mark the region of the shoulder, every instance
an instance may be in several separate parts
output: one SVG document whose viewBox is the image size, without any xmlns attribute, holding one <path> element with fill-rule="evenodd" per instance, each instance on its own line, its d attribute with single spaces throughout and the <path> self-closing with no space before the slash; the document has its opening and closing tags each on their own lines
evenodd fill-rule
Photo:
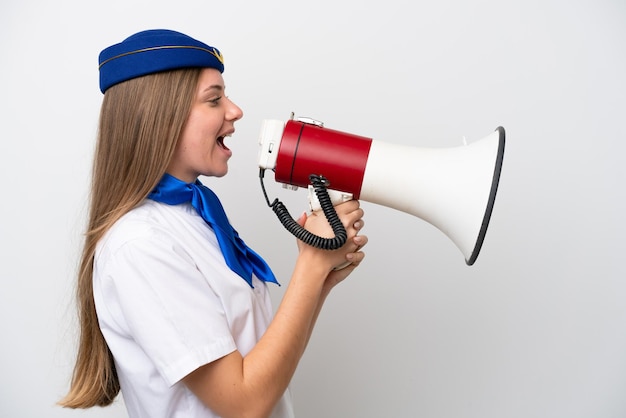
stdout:
<svg viewBox="0 0 626 418">
<path fill-rule="evenodd" d="M 146 200 L 120 218 L 110 229 L 97 244 L 95 256 L 101 261 L 105 261 L 124 249 L 140 247 L 145 251 L 164 245 L 170 247 L 184 245 L 190 230 L 210 238 L 211 232 L 204 222 L 190 205 L 179 205 L 173 206 Z"/>
</svg>

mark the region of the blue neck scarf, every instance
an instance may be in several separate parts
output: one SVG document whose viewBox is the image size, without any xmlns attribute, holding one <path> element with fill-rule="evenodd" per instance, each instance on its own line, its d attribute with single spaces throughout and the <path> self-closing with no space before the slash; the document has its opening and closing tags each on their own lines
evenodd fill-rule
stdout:
<svg viewBox="0 0 626 418">
<path fill-rule="evenodd" d="M 153 191 L 149 194 L 148 198 L 155 201 L 173 205 L 190 202 L 198 213 L 215 232 L 220 248 L 227 264 L 231 270 L 239 275 L 252 287 L 252 272 L 263 282 L 278 283 L 272 271 L 265 261 L 255 252 L 244 243 L 229 222 L 219 199 L 215 193 L 198 180 L 193 183 L 186 183 L 166 173 Z"/>
</svg>

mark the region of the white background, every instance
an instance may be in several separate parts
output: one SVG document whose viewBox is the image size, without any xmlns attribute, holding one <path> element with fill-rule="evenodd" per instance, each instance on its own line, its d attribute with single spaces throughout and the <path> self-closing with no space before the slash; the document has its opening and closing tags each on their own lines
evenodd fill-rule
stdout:
<svg viewBox="0 0 626 418">
<path fill-rule="evenodd" d="M 221 49 L 225 57 L 228 93 L 246 112 L 228 144 L 234 152 L 228 177 L 208 183 L 220 194 L 233 223 L 248 243 L 265 257 L 286 284 L 295 255 L 294 239 L 284 231 L 262 198 L 257 171 L 257 137 L 262 119 L 287 119 L 290 112 L 322 120 L 327 127 L 400 144 L 423 147 L 451 147 L 483 138 L 501 124 L 508 132 L 504 167 L 493 217 L 481 255 L 473 267 L 466 266 L 461 254 L 445 236 L 421 219 L 365 202 L 369 255 L 360 269 L 331 295 L 292 385 L 299 417 L 558 418 L 621 418 L 626 416 L 626 270 L 624 263 L 626 152 L 626 3 L 622 0 L 350 1 L 150 1 L 8 0 L 0 5 L 0 196 L 0 333 L 0 417 L 125 417 L 122 401 L 106 409 L 70 412 L 54 405 L 67 389 L 75 350 L 74 279 L 85 219 L 90 168 L 101 95 L 98 89 L 97 57 L 100 50 L 142 29 L 167 28 L 185 32 Z M 306 193 L 283 190 L 268 177 L 269 196 L 281 198 L 295 215 L 305 209 Z M 273 291 L 277 302 L 284 287 Z"/>
</svg>

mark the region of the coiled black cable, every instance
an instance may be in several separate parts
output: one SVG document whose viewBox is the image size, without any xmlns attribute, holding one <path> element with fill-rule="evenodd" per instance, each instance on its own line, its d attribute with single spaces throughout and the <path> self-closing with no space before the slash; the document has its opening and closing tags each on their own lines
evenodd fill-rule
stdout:
<svg viewBox="0 0 626 418">
<path fill-rule="evenodd" d="M 264 169 L 261 169 L 260 177 L 262 189 L 266 200 L 268 204 L 277 216 L 282 225 L 294 236 L 307 244 L 321 249 L 330 250 L 334 250 L 343 246 L 347 239 L 347 232 L 337 214 L 331 200 L 327 190 L 329 183 L 327 179 L 320 175 L 311 174 L 309 178 L 320 203 L 320 206 L 328 221 L 335 235 L 333 238 L 326 238 L 315 235 L 298 224 L 289 213 L 285 205 L 277 198 L 270 204 L 263 182 Z"/>
</svg>

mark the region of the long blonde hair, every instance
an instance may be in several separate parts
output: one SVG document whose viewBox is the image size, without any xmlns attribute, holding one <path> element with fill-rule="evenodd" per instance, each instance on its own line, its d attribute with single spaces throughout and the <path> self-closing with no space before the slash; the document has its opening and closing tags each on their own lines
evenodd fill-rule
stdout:
<svg viewBox="0 0 626 418">
<path fill-rule="evenodd" d="M 69 393 L 58 403 L 64 407 L 75 408 L 85 408 L 110 405 L 119 392 L 120 386 L 112 355 L 100 330 L 93 295 L 93 270 L 95 249 L 98 242 L 117 220 L 145 199 L 164 174 L 174 152 L 176 144 L 190 111 L 192 101 L 195 95 L 200 69 L 193 68 L 157 73 L 129 80 L 108 89 L 105 93 L 101 109 L 98 135 L 93 167 L 88 225 L 79 269 L 76 293 L 80 331 L 78 351 Z"/>
</svg>

